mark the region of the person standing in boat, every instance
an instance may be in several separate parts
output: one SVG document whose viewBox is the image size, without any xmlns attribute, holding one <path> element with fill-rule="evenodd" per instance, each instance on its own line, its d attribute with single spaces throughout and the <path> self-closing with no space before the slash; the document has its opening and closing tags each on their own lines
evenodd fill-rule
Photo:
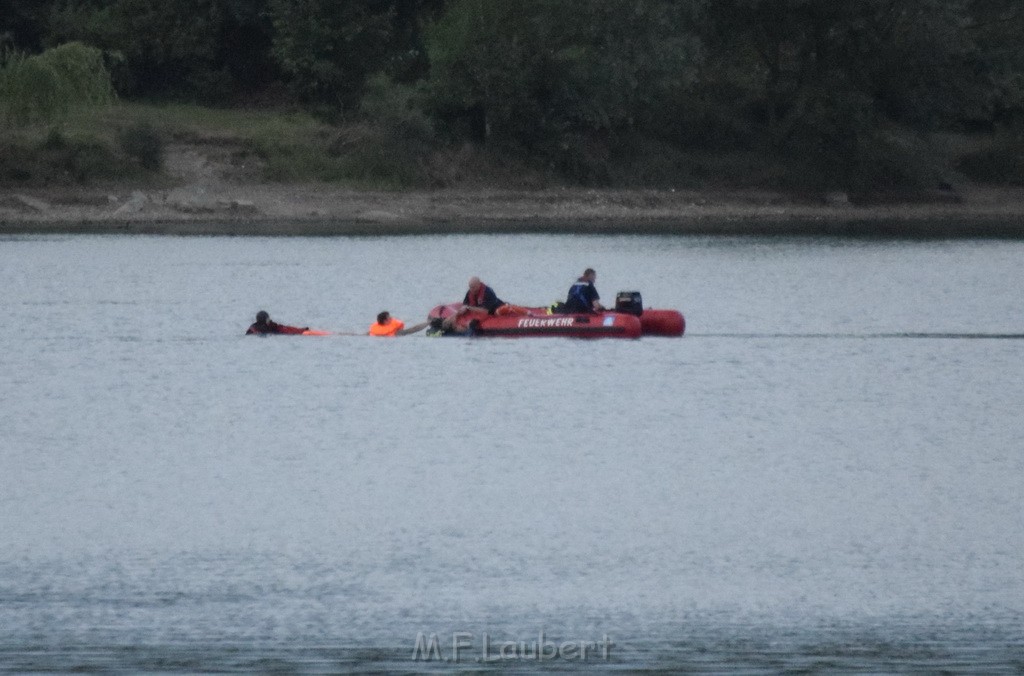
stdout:
<svg viewBox="0 0 1024 676">
<path fill-rule="evenodd" d="M 593 268 L 587 268 L 582 276 L 570 287 L 564 307 L 564 313 L 595 313 L 605 311 L 604 307 L 600 302 L 600 296 L 595 286 L 596 272 Z"/>
<path fill-rule="evenodd" d="M 246 330 L 246 335 L 288 334 L 297 335 L 309 330 L 309 327 L 302 328 L 279 324 L 271 320 L 267 312 L 262 310 L 257 313 L 255 322 Z"/>
<path fill-rule="evenodd" d="M 383 311 L 377 315 L 377 321 L 369 327 L 368 335 L 379 337 L 391 337 L 407 335 L 420 331 L 428 325 L 428 322 L 424 322 L 405 329 L 405 323 L 396 318 L 391 317 L 388 311 Z"/>
</svg>

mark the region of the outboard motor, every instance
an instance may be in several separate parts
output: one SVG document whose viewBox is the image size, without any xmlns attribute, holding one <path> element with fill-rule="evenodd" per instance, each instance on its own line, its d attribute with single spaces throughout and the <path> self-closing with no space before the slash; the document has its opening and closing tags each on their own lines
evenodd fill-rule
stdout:
<svg viewBox="0 0 1024 676">
<path fill-rule="evenodd" d="M 640 316 L 643 312 L 642 298 L 640 291 L 621 291 L 616 295 L 615 310 L 617 312 Z"/>
</svg>

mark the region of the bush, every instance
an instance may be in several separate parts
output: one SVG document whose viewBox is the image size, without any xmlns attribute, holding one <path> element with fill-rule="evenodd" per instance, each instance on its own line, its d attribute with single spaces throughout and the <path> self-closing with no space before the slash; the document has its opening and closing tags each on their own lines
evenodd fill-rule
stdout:
<svg viewBox="0 0 1024 676">
<path fill-rule="evenodd" d="M 423 111 L 418 90 L 412 86 L 395 83 L 385 76 L 377 75 L 368 82 L 367 91 L 360 104 L 360 114 L 373 125 L 387 130 L 388 135 L 403 143 L 410 144 L 423 148 L 431 145 L 435 139 L 434 127 Z"/>
<path fill-rule="evenodd" d="M 1024 140 L 1017 138 L 1006 138 L 998 140 L 990 147 L 973 151 L 961 156 L 956 164 L 956 169 L 970 179 L 983 183 L 1020 186 L 1024 184 Z"/>
<path fill-rule="evenodd" d="M 158 171 L 162 167 L 164 154 L 164 142 L 162 137 L 149 122 L 141 122 L 132 125 L 122 130 L 118 135 L 118 142 L 122 151 L 130 158 L 139 163 L 142 168 L 151 171 Z"/>
<path fill-rule="evenodd" d="M 927 138 L 909 130 L 892 127 L 847 126 L 837 125 L 830 128 L 820 124 L 800 126 L 784 148 L 784 157 L 791 170 L 794 186 L 820 191 L 838 190 L 865 195 L 876 193 L 911 193 L 935 187 L 946 168 L 945 162 Z"/>
<path fill-rule="evenodd" d="M 425 169 L 428 150 L 418 137 L 407 128 L 380 126 L 359 126 L 346 128 L 327 149 L 334 163 L 325 176 L 327 180 L 353 181 L 357 183 L 374 187 L 391 188 L 421 186 L 429 183 Z"/>
<path fill-rule="evenodd" d="M 860 141 L 856 163 L 851 174 L 849 189 L 866 193 L 879 192 L 912 192 L 935 188 L 943 172 L 944 164 L 927 140 L 910 132 L 900 132 L 879 130 Z"/>
<path fill-rule="evenodd" d="M 377 75 L 368 82 L 367 92 L 360 105 L 359 114 L 364 123 L 351 125 L 337 133 L 326 149 L 332 166 L 325 167 L 324 179 L 333 180 L 347 180 L 371 186 L 395 188 L 426 185 L 430 182 L 425 169 L 428 157 L 435 144 L 435 136 L 432 124 L 416 104 L 418 93 L 414 87 L 393 82 L 385 76 Z"/>
<path fill-rule="evenodd" d="M 111 149 L 108 145 L 94 139 L 84 139 L 68 145 L 55 164 L 64 170 L 64 175 L 76 183 L 87 183 L 94 180 L 117 178 L 125 173 L 124 164 Z"/>
<path fill-rule="evenodd" d="M 4 142 L 0 146 L 0 185 L 10 183 L 20 183 L 29 181 L 34 177 L 31 168 L 33 161 L 33 153 L 31 149 L 21 144 Z"/>
<path fill-rule="evenodd" d="M 0 149 L 0 182 L 7 183 L 59 184 L 86 183 L 95 180 L 119 178 L 131 172 L 131 167 L 126 165 L 124 158 L 114 151 L 109 145 L 94 137 L 69 138 L 57 130 L 52 130 L 44 139 L 33 142 L 24 139 L 12 141 Z"/>
</svg>

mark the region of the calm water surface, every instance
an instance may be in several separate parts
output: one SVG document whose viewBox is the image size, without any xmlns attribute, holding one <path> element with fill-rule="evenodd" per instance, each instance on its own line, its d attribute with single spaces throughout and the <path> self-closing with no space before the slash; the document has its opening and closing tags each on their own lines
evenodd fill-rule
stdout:
<svg viewBox="0 0 1024 676">
<path fill-rule="evenodd" d="M 1024 244 L 1013 242 L 919 242 L 536 236 L 290 239 L 104 237 L 9 237 L 0 241 L 0 384 L 0 670 L 319 671 L 516 667 L 741 671 L 818 670 L 1020 672 L 1024 667 L 1024 416 Z M 468 276 L 479 273 L 507 301 L 535 305 L 557 300 L 584 267 L 595 266 L 602 295 L 639 288 L 648 306 L 680 308 L 688 318 L 686 338 L 630 341 L 511 340 L 242 337 L 257 309 L 280 321 L 339 331 L 363 331 L 381 309 L 415 323 L 435 304 L 460 299 Z M 531 643 L 600 642 L 608 636 L 609 653 L 543 663 L 531 658 Z M 451 660 L 453 641 L 467 645 L 458 662 L 411 661 L 418 638 L 435 634 L 442 657 Z M 481 662 L 483 641 L 524 643 L 517 660 Z"/>
</svg>

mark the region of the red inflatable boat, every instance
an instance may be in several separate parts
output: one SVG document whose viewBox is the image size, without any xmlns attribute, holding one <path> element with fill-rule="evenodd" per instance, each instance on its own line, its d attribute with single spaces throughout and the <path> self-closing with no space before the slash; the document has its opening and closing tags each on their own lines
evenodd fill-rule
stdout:
<svg viewBox="0 0 1024 676">
<path fill-rule="evenodd" d="M 437 334 L 494 337 L 533 337 L 542 336 L 592 338 L 638 338 L 642 335 L 681 337 L 685 330 L 685 318 L 677 310 L 641 309 L 640 296 L 638 292 L 623 292 L 617 297 L 616 310 L 590 314 L 565 314 L 552 311 L 548 308 L 520 308 L 520 312 L 501 315 L 490 315 L 474 311 L 457 316 L 463 304 L 457 303 L 437 306 L 430 311 L 428 319 L 435 323 L 432 333 Z M 447 319 L 450 325 L 444 330 L 435 325 Z M 628 294 L 628 302 L 623 301 Z"/>
</svg>

